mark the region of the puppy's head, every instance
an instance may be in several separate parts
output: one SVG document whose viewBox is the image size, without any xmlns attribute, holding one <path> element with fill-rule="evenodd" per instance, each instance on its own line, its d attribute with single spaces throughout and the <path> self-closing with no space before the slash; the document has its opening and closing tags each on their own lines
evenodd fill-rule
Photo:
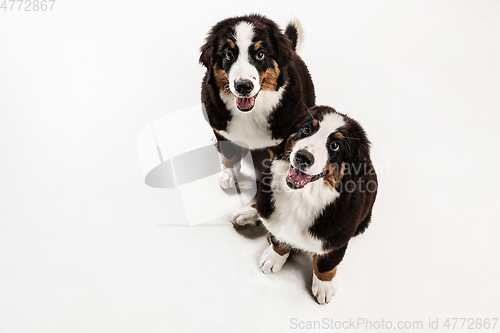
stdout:
<svg viewBox="0 0 500 333">
<path fill-rule="evenodd" d="M 234 95 L 236 105 L 239 110 L 243 112 L 251 111 L 258 102 L 258 95 L 261 90 L 268 91 L 277 91 L 284 82 L 282 71 L 291 58 L 293 50 L 291 41 L 285 36 L 274 22 L 260 15 L 246 16 L 226 19 L 216 24 L 210 31 L 205 43 L 201 48 L 200 63 L 207 67 L 207 83 L 215 83 L 220 92 Z"/>
<path fill-rule="evenodd" d="M 324 106 L 316 106 L 309 110 L 308 114 L 293 130 L 284 144 L 284 152 L 281 156 L 290 161 L 290 168 L 286 178 L 287 185 L 293 189 L 301 189 L 308 185 L 321 179 L 328 185 L 337 189 L 341 180 L 349 179 L 355 181 L 365 173 L 369 167 L 370 161 L 369 153 L 370 144 L 362 127 L 354 120 L 337 112 L 332 108 Z"/>
</svg>

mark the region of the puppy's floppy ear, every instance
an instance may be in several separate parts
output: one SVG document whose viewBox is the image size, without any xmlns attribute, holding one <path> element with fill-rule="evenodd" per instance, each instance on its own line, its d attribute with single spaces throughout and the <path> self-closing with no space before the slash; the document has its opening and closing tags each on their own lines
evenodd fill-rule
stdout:
<svg viewBox="0 0 500 333">
<path fill-rule="evenodd" d="M 348 138 L 351 149 L 350 156 L 352 168 L 352 174 L 355 181 L 366 174 L 369 171 L 371 163 L 370 154 L 370 148 L 371 144 L 366 135 L 365 131 L 357 121 L 350 119 L 349 122 L 350 133 L 349 134 L 350 138 Z"/>
<path fill-rule="evenodd" d="M 370 156 L 369 158 L 370 145 L 369 141 L 367 140 L 368 142 L 362 142 L 358 148 L 358 154 L 357 158 L 359 167 L 358 169 L 357 176 L 360 177 L 364 176 L 368 171 L 370 166 Z"/>
<path fill-rule="evenodd" d="M 213 68 L 215 64 L 216 49 L 215 45 L 216 41 L 212 32 L 207 38 L 205 44 L 200 48 L 201 54 L 199 59 L 199 63 L 203 65 L 207 68 L 207 72 L 205 77 L 206 79 L 206 84 L 208 84 L 214 80 L 213 75 Z"/>
<path fill-rule="evenodd" d="M 208 36 L 206 39 L 205 43 L 200 49 L 201 54 L 199 59 L 199 63 L 203 65 L 207 68 L 209 68 L 213 66 L 212 62 L 213 58 L 214 48 L 214 40 L 213 36 Z"/>
</svg>

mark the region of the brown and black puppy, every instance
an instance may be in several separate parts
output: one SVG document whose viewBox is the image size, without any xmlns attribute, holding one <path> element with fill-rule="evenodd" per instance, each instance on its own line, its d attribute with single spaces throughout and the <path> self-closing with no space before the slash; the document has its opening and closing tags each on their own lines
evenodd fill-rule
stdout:
<svg viewBox="0 0 500 333">
<path fill-rule="evenodd" d="M 201 101 L 208 120 L 214 131 L 220 151 L 224 157 L 223 163 L 225 167 L 219 177 L 219 182 L 222 188 L 234 187 L 234 176 L 239 173 L 239 161 L 246 148 L 253 150 L 276 146 L 281 143 L 292 126 L 304 111 L 304 106 L 313 106 L 315 102 L 315 95 L 313 83 L 307 67 L 295 51 L 298 35 L 297 27 L 290 23 L 283 33 L 276 23 L 259 14 L 225 19 L 214 26 L 209 33 L 205 43 L 201 48 L 200 63 L 206 67 L 207 71 L 202 83 Z"/>
<path fill-rule="evenodd" d="M 334 278 L 339 264 L 344 256 L 349 240 L 366 229 L 371 219 L 372 209 L 378 189 L 377 177 L 370 158 L 370 143 L 362 127 L 356 121 L 326 106 L 316 106 L 311 109 L 309 114 L 293 128 L 287 140 L 274 149 L 274 158 L 260 183 L 257 204 L 250 207 L 241 208 L 229 216 L 231 222 L 238 225 L 245 225 L 260 220 L 269 232 L 270 245 L 263 253 L 260 262 L 261 267 L 264 273 L 280 271 L 291 250 L 296 249 L 313 253 L 313 277 L 312 292 L 320 304 L 328 303 L 335 292 Z"/>
</svg>

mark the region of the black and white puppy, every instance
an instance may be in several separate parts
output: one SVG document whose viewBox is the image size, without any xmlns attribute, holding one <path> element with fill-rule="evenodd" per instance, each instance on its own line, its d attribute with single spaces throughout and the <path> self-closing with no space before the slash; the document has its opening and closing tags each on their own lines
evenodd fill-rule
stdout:
<svg viewBox="0 0 500 333">
<path fill-rule="evenodd" d="M 269 232 L 270 245 L 261 256 L 260 264 L 264 273 L 280 271 L 292 249 L 296 249 L 313 253 L 313 275 L 312 292 L 320 304 L 329 303 L 335 292 L 334 278 L 337 270 L 337 266 L 342 260 L 350 239 L 366 230 L 371 219 L 372 209 L 378 189 L 377 177 L 370 158 L 370 143 L 363 129 L 358 122 L 326 106 L 316 106 L 311 109 L 309 115 L 299 122 L 285 141 L 273 150 L 274 156 L 259 185 L 257 204 L 250 207 L 241 208 L 229 216 L 230 221 L 237 225 L 246 225 L 260 220 Z"/>
<path fill-rule="evenodd" d="M 282 142 L 291 127 L 304 111 L 304 105 L 313 106 L 315 102 L 315 95 L 313 83 L 307 67 L 295 51 L 299 32 L 294 24 L 289 24 L 283 33 L 276 23 L 263 16 L 256 14 L 226 19 L 216 24 L 209 33 L 205 43 L 201 48 L 200 62 L 208 69 L 202 82 L 201 100 L 209 122 L 214 131 L 219 150 L 223 156 L 224 171 L 219 175 L 219 182 L 222 188 L 234 187 L 234 174 L 238 174 L 240 157 L 246 152 L 241 146 L 253 150 L 276 146 Z"/>
</svg>

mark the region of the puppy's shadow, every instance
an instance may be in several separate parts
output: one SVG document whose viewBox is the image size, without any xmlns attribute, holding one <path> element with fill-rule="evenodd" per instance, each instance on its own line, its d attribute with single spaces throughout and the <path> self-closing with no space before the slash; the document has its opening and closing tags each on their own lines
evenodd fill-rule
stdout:
<svg viewBox="0 0 500 333">
<path fill-rule="evenodd" d="M 252 225 L 244 226 L 233 225 L 234 228 L 238 234 L 248 239 L 255 239 L 259 238 L 264 237 L 267 235 L 267 231 L 264 226 L 260 223 L 257 223 L 257 225 L 251 226 Z"/>
<path fill-rule="evenodd" d="M 312 300 L 316 302 L 316 299 L 311 292 L 313 268 L 313 262 L 311 254 L 293 249 L 291 254 L 284 266 L 282 269 L 295 276 L 301 276 L 304 287 L 308 292 Z M 238 232 L 238 234 L 248 239 L 252 239 L 253 240 L 266 237 L 268 232 L 262 224 L 259 222 L 254 226 L 240 226 L 234 225 L 234 229 Z"/>
<path fill-rule="evenodd" d="M 313 264 L 312 256 L 310 254 L 300 251 L 293 251 L 287 262 L 285 266 L 290 272 L 292 274 L 296 274 L 301 276 L 305 287 L 308 291 L 310 296 L 314 301 L 316 300 L 312 293 L 311 288 L 312 284 Z"/>
</svg>

